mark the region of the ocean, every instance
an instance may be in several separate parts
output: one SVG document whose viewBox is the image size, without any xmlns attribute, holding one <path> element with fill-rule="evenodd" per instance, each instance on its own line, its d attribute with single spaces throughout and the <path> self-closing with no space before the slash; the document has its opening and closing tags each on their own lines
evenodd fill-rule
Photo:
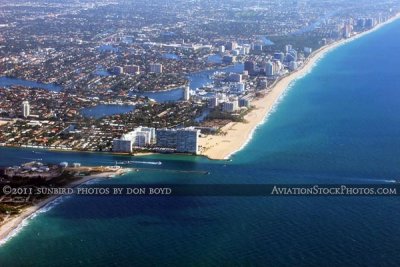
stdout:
<svg viewBox="0 0 400 267">
<path fill-rule="evenodd" d="M 0 247 L 0 266 L 400 266 L 400 198 L 396 197 L 139 197 L 125 197 L 74 196 L 60 199 L 26 222 L 21 230 Z M 297 184 L 332 183 L 344 184 L 365 183 L 390 183 L 400 178 L 400 71 L 398 67 L 400 56 L 400 21 L 395 21 L 370 34 L 339 47 L 322 58 L 309 74 L 293 83 L 263 124 L 257 129 L 248 145 L 232 157 L 232 161 L 210 161 L 205 158 L 176 155 L 153 155 L 134 159 L 140 161 L 161 161 L 163 165 L 131 164 L 144 169 L 110 180 L 100 180 L 95 183 L 131 184 L 146 183 L 220 184 L 275 183 Z M 94 153 L 54 152 L 25 149 L 0 148 L 0 165 L 16 164 L 35 159 L 57 163 L 63 161 L 100 165 L 112 164 L 117 160 L 127 160 L 127 157 Z M 209 176 L 192 171 L 209 171 Z"/>
</svg>

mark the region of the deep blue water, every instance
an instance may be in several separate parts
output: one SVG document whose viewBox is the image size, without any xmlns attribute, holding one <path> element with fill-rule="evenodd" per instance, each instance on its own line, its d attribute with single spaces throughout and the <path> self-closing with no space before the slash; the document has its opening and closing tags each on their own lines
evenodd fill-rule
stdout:
<svg viewBox="0 0 400 267">
<path fill-rule="evenodd" d="M 0 87 L 20 86 L 22 86 L 34 88 L 38 88 L 45 89 L 51 91 L 59 91 L 63 88 L 60 86 L 53 84 L 48 84 L 32 81 L 25 80 L 21 79 L 4 77 L 0 77 Z"/>
<path fill-rule="evenodd" d="M 95 72 L 94 70 L 94 74 L 101 77 L 110 76 L 112 75 L 107 69 L 100 65 L 98 67 L 97 65 Z"/>
<path fill-rule="evenodd" d="M 134 110 L 135 107 L 130 105 L 125 105 L 105 104 L 101 104 L 94 107 L 84 108 L 80 111 L 81 114 L 86 117 L 92 117 L 97 119 L 102 117 L 109 116 L 117 114 L 120 114 L 127 113 Z"/>
<path fill-rule="evenodd" d="M 46 212 L 39 214 L 17 235 L 0 248 L 0 266 L 257 266 L 400 266 L 400 200 L 396 197 L 142 197 L 69 197 Z M 163 162 L 161 166 L 134 164 L 148 169 L 98 183 L 369 183 L 389 181 L 400 177 L 400 71 L 397 66 L 400 55 L 400 20 L 375 32 L 339 48 L 324 57 L 310 74 L 299 80 L 290 88 L 276 110 L 268 118 L 267 122 L 257 129 L 251 142 L 229 162 L 210 161 L 201 157 L 163 155 L 147 156 L 136 160 Z M 52 162 L 70 161 L 86 164 L 106 165 L 129 157 L 89 153 L 62 153 L 0 148 L 0 165 L 16 164 L 37 158 Z M 177 172 L 172 170 L 207 170 L 211 175 Z"/>
<path fill-rule="evenodd" d="M 207 84 L 213 82 L 210 76 L 217 71 L 234 72 L 238 73 L 243 72 L 244 66 L 241 62 L 236 64 L 225 68 L 217 68 L 209 70 L 193 73 L 188 76 L 189 84 L 189 88 L 194 89 L 199 88 Z M 183 89 L 181 88 L 171 90 L 167 91 L 153 92 L 146 92 L 141 95 L 143 95 L 153 99 L 159 102 L 177 101 L 183 99 Z"/>
<path fill-rule="evenodd" d="M 194 89 L 199 88 L 213 81 L 208 77 L 217 71 L 235 72 L 239 73 L 242 72 L 244 67 L 242 63 L 236 63 L 238 64 L 221 69 L 222 68 L 217 68 L 210 70 L 193 73 L 188 76 L 190 89 Z M 15 78 L 0 77 L 0 87 L 8 87 L 13 85 L 28 86 L 26 87 L 39 88 L 54 91 L 61 91 L 63 87 L 52 84 L 45 84 L 21 79 Z M 183 98 L 183 88 L 177 88 L 172 90 L 156 92 L 145 92 L 140 95 L 146 96 L 162 103 L 162 102 L 177 101 Z M 101 105 L 97 108 L 84 109 L 88 116 L 103 117 L 101 116 L 130 112 L 127 108 L 117 109 L 112 105 Z M 109 76 L 110 74 L 107 70 L 99 66 L 93 74 L 100 76 Z M 121 109 L 121 113 L 117 111 Z M 109 46 L 105 47 L 109 49 Z M 167 55 L 173 55 L 172 53 Z"/>
<path fill-rule="evenodd" d="M 207 84 L 212 82 L 212 79 L 209 77 L 217 71 L 230 72 L 240 73 L 243 72 L 244 68 L 244 64 L 242 63 L 237 63 L 233 65 L 228 67 L 222 68 L 217 68 L 209 70 L 208 70 L 190 74 L 188 77 L 190 83 L 189 84 L 190 88 L 193 89 L 200 88 Z"/>
<path fill-rule="evenodd" d="M 217 63 L 221 64 L 222 63 L 222 59 L 221 55 L 217 54 L 212 55 L 208 56 L 207 61 L 208 62 L 213 63 Z"/>
<path fill-rule="evenodd" d="M 146 96 L 157 101 L 158 102 L 163 103 L 161 102 L 177 101 L 182 99 L 183 97 L 183 89 L 181 88 L 178 88 L 170 90 L 166 91 L 152 92 L 145 92 L 140 95 Z"/>
<path fill-rule="evenodd" d="M 180 60 L 180 57 L 178 55 L 171 53 L 166 53 L 161 56 L 165 59 L 177 60 Z"/>
</svg>

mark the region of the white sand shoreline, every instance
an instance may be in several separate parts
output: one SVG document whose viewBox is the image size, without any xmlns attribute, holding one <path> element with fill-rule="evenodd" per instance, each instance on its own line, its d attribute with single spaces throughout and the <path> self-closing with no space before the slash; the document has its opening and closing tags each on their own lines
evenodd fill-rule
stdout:
<svg viewBox="0 0 400 267">
<path fill-rule="evenodd" d="M 232 122 L 221 128 L 225 135 L 207 135 L 200 139 L 200 145 L 204 151 L 200 153 L 210 159 L 223 160 L 229 159 L 234 154 L 243 149 L 251 140 L 258 126 L 263 124 L 271 113 L 277 106 L 281 98 L 290 86 L 297 80 L 308 74 L 320 59 L 333 50 L 342 45 L 355 40 L 379 29 L 383 26 L 392 22 L 400 18 L 400 12 L 393 17 L 369 30 L 357 34 L 347 39 L 342 39 L 322 47 L 311 54 L 300 68 L 281 78 L 272 86 L 269 93 L 264 97 L 254 100 L 253 104 L 256 108 L 245 116 L 246 123 Z"/>
<path fill-rule="evenodd" d="M 224 136 L 213 136 L 209 135 L 201 139 L 201 144 L 207 148 L 203 155 L 211 159 L 227 159 L 245 147 L 250 141 L 254 134 L 255 130 L 267 120 L 268 116 L 276 107 L 284 93 L 293 82 L 309 73 L 315 65 L 325 54 L 346 43 L 352 41 L 377 30 L 383 26 L 400 18 L 400 14 L 399 14 L 369 30 L 354 36 L 348 39 L 343 39 L 323 47 L 315 51 L 305 62 L 302 67 L 277 81 L 272 88 L 271 92 L 264 97 L 253 101 L 256 109 L 248 114 L 245 118 L 249 123 L 230 123 L 222 128 L 227 134 Z M 51 203 L 63 195 L 48 197 L 33 206 L 27 208 L 20 214 L 10 219 L 0 226 L 0 246 L 5 243 L 19 231 L 21 226 L 37 212 Z M 95 179 L 117 174 L 111 171 L 110 173 L 102 173 L 84 177 L 68 185 L 74 187 L 84 184 Z M 116 175 L 121 174 L 129 170 L 125 169 Z M 240 134 L 236 135 L 239 130 Z"/>
<path fill-rule="evenodd" d="M 40 201 L 34 205 L 26 208 L 19 214 L 10 218 L 4 223 L 0 227 L 0 246 L 4 244 L 18 233 L 29 220 L 34 217 L 37 212 L 51 204 L 56 200 L 66 195 L 54 195 L 56 196 L 51 196 Z M 131 170 L 129 169 L 121 169 L 116 172 L 107 172 L 86 176 L 69 184 L 68 183 L 68 187 L 74 188 L 89 182 L 96 179 L 113 177 L 116 175 L 121 175 Z"/>
</svg>

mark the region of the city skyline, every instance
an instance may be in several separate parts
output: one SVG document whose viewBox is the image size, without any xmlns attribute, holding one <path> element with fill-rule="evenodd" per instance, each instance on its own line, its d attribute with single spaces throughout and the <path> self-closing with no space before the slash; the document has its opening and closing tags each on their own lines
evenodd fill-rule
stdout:
<svg viewBox="0 0 400 267">
<path fill-rule="evenodd" d="M 400 1 L 295 0 L 249 1 L 148 0 L 128 1 L 85 0 L 63 2 L 52 0 L 0 0 L 0 266 L 370 266 L 399 266 L 398 246 L 399 241 L 397 208 L 400 138 L 398 54 L 400 18 Z"/>
</svg>

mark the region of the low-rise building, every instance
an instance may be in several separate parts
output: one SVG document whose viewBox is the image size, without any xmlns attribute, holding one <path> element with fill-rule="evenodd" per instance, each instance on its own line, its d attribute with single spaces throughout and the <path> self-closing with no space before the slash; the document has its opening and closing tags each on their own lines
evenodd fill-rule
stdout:
<svg viewBox="0 0 400 267">
<path fill-rule="evenodd" d="M 120 66 L 114 66 L 111 71 L 113 73 L 111 74 L 118 75 L 122 75 L 120 74 L 124 73 L 124 68 Z"/>
<path fill-rule="evenodd" d="M 132 75 L 139 74 L 140 72 L 140 67 L 136 65 L 129 65 L 125 66 L 123 70 L 125 74 L 126 73 Z"/>
<path fill-rule="evenodd" d="M 249 99 L 247 98 L 243 98 L 239 99 L 239 107 L 245 107 L 249 108 L 251 103 Z"/>
<path fill-rule="evenodd" d="M 163 72 L 163 65 L 158 63 L 154 64 L 150 64 L 150 72 L 153 73 L 157 73 L 159 74 Z"/>
<path fill-rule="evenodd" d="M 238 82 L 238 83 L 242 82 L 242 74 L 235 73 L 231 73 L 229 76 L 229 80 L 232 82 Z"/>
</svg>

